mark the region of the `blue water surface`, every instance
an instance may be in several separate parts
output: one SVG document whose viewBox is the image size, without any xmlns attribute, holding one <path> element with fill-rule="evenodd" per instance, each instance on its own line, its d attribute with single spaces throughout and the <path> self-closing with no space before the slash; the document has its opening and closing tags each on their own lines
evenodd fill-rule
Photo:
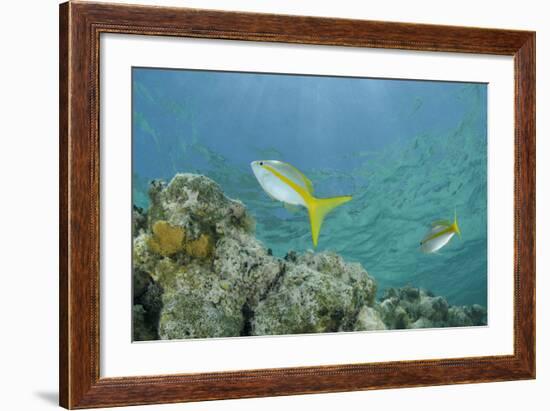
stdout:
<svg viewBox="0 0 550 411">
<path fill-rule="evenodd" d="M 445 297 L 453 304 L 487 304 L 487 84 L 378 79 L 133 68 L 133 202 L 144 208 L 148 207 L 147 186 L 152 179 L 170 180 L 177 172 L 201 173 L 215 180 L 228 196 L 241 200 L 257 220 L 256 236 L 276 255 L 283 256 L 290 250 L 304 251 L 313 248 L 306 209 L 293 213 L 269 198 L 259 185 L 251 171 L 250 162 L 254 160 L 276 159 L 291 163 L 311 179 L 318 198 L 352 194 L 354 199 L 328 215 L 322 229 L 317 250 L 332 250 L 342 255 L 346 260 L 360 262 L 377 281 L 381 293 L 386 287 L 411 285 L 425 288 Z M 456 209 L 462 233 L 436 254 L 422 254 L 418 244 L 434 219 L 452 219 Z"/>
</svg>

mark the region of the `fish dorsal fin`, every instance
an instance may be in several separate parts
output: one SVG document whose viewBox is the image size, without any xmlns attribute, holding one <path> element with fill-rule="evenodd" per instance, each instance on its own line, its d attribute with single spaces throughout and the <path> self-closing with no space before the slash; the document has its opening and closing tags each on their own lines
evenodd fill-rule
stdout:
<svg viewBox="0 0 550 411">
<path fill-rule="evenodd" d="M 295 171 L 300 176 L 304 183 L 307 191 L 311 194 L 313 195 L 314 191 L 313 185 L 312 183 L 302 172 L 292 165 L 287 163 L 287 165 Z"/>
<path fill-rule="evenodd" d="M 431 226 L 433 227 L 442 226 L 449 226 L 453 224 L 448 220 L 444 219 L 440 220 L 437 220 L 433 222 L 432 222 Z"/>
<path fill-rule="evenodd" d="M 308 199 L 312 196 L 307 189 L 302 187 L 278 171 L 274 168 L 268 165 L 262 166 L 269 171 L 278 178 L 284 183 L 290 187 L 300 195 L 307 204 Z"/>
</svg>

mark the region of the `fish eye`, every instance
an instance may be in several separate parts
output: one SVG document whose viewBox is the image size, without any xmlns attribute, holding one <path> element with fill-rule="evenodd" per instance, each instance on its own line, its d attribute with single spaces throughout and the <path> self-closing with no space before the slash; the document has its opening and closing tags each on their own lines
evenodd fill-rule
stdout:
<svg viewBox="0 0 550 411">
<path fill-rule="evenodd" d="M 260 161 L 259 164 L 261 166 L 263 166 L 263 161 Z"/>
</svg>

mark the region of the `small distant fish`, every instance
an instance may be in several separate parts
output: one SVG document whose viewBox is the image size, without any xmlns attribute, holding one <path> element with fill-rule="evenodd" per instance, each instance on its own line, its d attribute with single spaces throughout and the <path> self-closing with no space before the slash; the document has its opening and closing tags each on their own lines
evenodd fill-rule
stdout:
<svg viewBox="0 0 550 411">
<path fill-rule="evenodd" d="M 313 192 L 313 186 L 310 180 L 301 172 L 293 166 L 287 163 L 275 160 L 261 160 L 251 162 L 251 167 L 259 183 L 265 192 L 273 199 L 283 202 L 285 206 L 303 206 L 308 210 L 312 236 L 313 246 L 317 247 L 319 234 L 325 217 L 328 213 L 338 206 L 343 204 L 351 200 L 352 196 L 342 196 L 322 199 L 314 197 Z"/>
<path fill-rule="evenodd" d="M 437 220 L 432 223 L 432 227 L 420 243 L 422 251 L 426 253 L 434 253 L 449 243 L 452 237 L 457 233 L 461 238 L 461 233 L 458 225 L 457 216 L 455 210 L 454 221 L 444 220 Z"/>
</svg>

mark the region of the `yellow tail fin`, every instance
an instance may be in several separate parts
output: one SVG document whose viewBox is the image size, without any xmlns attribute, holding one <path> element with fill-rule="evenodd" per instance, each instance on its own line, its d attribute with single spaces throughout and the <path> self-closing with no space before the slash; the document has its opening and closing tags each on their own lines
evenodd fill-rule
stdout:
<svg viewBox="0 0 550 411">
<path fill-rule="evenodd" d="M 344 196 L 322 199 L 311 197 L 306 200 L 309 213 L 311 230 L 314 247 L 317 247 L 319 234 L 320 234 L 321 227 L 325 217 L 331 210 L 351 200 L 352 196 Z"/>
<path fill-rule="evenodd" d="M 459 229 L 458 223 L 456 211 L 456 208 L 455 210 L 453 226 L 454 231 L 458 234 L 459 238 L 462 239 L 461 234 L 460 227 Z"/>
</svg>

